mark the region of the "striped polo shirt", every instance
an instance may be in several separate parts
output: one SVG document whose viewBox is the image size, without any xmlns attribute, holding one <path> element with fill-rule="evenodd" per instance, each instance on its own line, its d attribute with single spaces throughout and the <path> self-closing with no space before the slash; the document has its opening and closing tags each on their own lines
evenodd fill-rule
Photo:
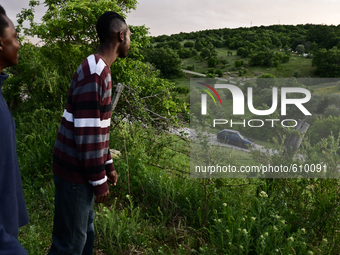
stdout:
<svg viewBox="0 0 340 255">
<path fill-rule="evenodd" d="M 54 146 L 53 157 L 53 170 L 54 174 L 67 181 L 73 183 L 85 183 L 89 182 L 93 187 L 95 195 L 103 195 L 108 189 L 106 173 L 114 170 L 109 150 L 109 137 L 111 114 L 111 102 L 112 86 L 110 69 L 102 58 L 96 54 L 88 56 L 78 68 L 72 79 L 67 102 Z"/>
</svg>

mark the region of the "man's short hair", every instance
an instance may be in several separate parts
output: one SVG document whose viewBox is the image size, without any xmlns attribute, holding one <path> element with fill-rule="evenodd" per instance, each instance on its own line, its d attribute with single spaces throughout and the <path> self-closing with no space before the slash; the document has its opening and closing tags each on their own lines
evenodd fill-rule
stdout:
<svg viewBox="0 0 340 255">
<path fill-rule="evenodd" d="M 121 32 L 125 32 L 129 29 L 123 17 L 117 13 L 112 11 L 107 11 L 98 18 L 96 26 L 97 33 L 100 40 L 100 43 L 104 43 L 107 42 L 112 39 L 113 32 L 114 33 Z"/>
<path fill-rule="evenodd" d="M 3 7 L 0 4 L 0 37 L 2 37 L 4 33 L 5 27 L 6 29 L 9 25 L 8 22 L 5 17 L 7 17 L 6 13 Z"/>
</svg>

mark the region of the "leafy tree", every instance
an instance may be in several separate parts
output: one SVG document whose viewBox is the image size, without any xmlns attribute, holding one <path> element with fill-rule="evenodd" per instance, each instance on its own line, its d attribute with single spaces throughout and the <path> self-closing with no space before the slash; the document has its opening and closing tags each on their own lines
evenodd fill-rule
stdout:
<svg viewBox="0 0 340 255">
<path fill-rule="evenodd" d="M 326 117 L 332 116 L 335 117 L 339 117 L 340 115 L 340 110 L 336 105 L 332 104 L 333 105 L 330 105 L 325 109 L 324 114 Z"/>
<path fill-rule="evenodd" d="M 243 60 L 236 60 L 235 63 L 235 67 L 241 67 L 243 64 Z"/>
<path fill-rule="evenodd" d="M 190 49 L 182 48 L 178 50 L 178 54 L 181 59 L 190 58 L 192 55 L 192 51 Z"/>
<path fill-rule="evenodd" d="M 45 0 L 44 4 L 47 10 L 39 23 L 34 22 L 34 16 L 35 8 L 39 5 L 39 1 L 31 0 L 28 9 L 23 9 L 18 16 L 18 30 L 21 35 L 36 36 L 43 41 L 43 47 L 35 47 L 30 44 L 25 44 L 20 50 L 21 59 L 19 65 L 10 69 L 9 72 L 14 74 L 8 81 L 7 95 L 12 95 L 9 105 L 19 111 L 40 108 L 59 109 L 63 108 L 67 99 L 68 90 L 71 79 L 77 67 L 88 55 L 97 51 L 99 43 L 95 29 L 97 18 L 106 10 L 116 11 L 125 17 L 130 11 L 136 9 L 137 0 L 118 0 L 114 1 L 100 0 L 89 1 L 83 0 Z M 143 63 L 142 50 L 149 45 L 148 35 L 148 29 L 143 26 L 129 26 L 132 33 L 129 58 L 123 59 L 117 59 L 111 67 L 112 79 L 114 83 L 123 83 L 128 85 L 115 111 L 115 116 L 127 117 L 145 122 L 151 121 L 153 125 L 162 126 L 166 125 L 167 121 L 183 109 L 172 100 L 170 94 L 173 84 L 165 80 L 158 78 L 160 72 L 151 70 L 149 66 Z M 180 60 L 177 54 L 173 54 L 172 50 L 157 49 L 155 53 L 164 52 L 167 56 L 160 55 L 158 65 L 162 67 L 162 61 L 169 64 L 171 70 L 163 69 L 164 75 L 178 74 Z M 20 93 L 27 94 L 26 100 L 22 100 Z M 26 20 L 30 24 L 26 29 L 23 25 Z"/>
<path fill-rule="evenodd" d="M 216 69 L 215 71 L 215 75 L 216 74 L 220 77 L 224 76 L 223 75 L 223 71 L 220 69 Z"/>
<path fill-rule="evenodd" d="M 324 118 L 318 118 L 309 129 L 308 132 L 311 144 L 314 145 L 320 141 L 322 140 L 320 139 L 326 138 L 330 135 L 333 134 L 337 139 L 339 135 L 340 125 L 340 117 L 328 116 L 330 117 Z"/>
<path fill-rule="evenodd" d="M 191 55 L 193 56 L 197 56 L 198 54 L 197 50 L 193 48 L 191 50 Z"/>
<path fill-rule="evenodd" d="M 264 74 L 258 78 L 256 80 L 257 87 L 262 89 L 264 88 L 268 88 L 276 86 L 276 81 L 275 76 L 271 74 L 266 73 Z"/>
<path fill-rule="evenodd" d="M 217 67 L 215 66 L 219 63 L 219 59 L 215 58 L 217 57 L 213 57 L 209 59 L 208 61 L 208 65 L 210 68 Z"/>
<path fill-rule="evenodd" d="M 145 60 L 153 64 L 156 68 L 160 70 L 162 76 L 166 78 L 171 78 L 180 76 L 182 74 L 181 69 L 181 60 L 179 56 L 175 50 L 169 49 L 160 48 L 151 51 L 147 51 L 145 56 Z"/>
<path fill-rule="evenodd" d="M 189 48 L 195 47 L 194 46 L 194 42 L 188 41 L 186 42 L 185 42 L 183 46 Z"/>
<path fill-rule="evenodd" d="M 340 51 L 335 47 L 333 48 L 328 50 L 324 49 L 324 48 L 317 51 L 314 55 L 312 62 L 312 66 L 316 66 L 317 67 L 316 72 L 316 74 L 322 77 L 340 77 Z"/>
<path fill-rule="evenodd" d="M 181 41 L 173 40 L 172 41 L 168 41 L 167 43 L 170 47 L 171 48 L 175 50 L 178 50 L 182 48 L 182 46 L 180 42 Z"/>
<path fill-rule="evenodd" d="M 297 44 L 296 50 L 298 53 L 299 54 L 303 54 L 305 51 L 305 46 L 303 44 L 299 44 L 298 46 Z"/>
<path fill-rule="evenodd" d="M 195 44 L 194 48 L 198 51 L 201 51 L 203 49 L 203 45 L 200 41 L 196 41 Z"/>
<path fill-rule="evenodd" d="M 210 43 L 208 45 L 201 50 L 200 56 L 204 59 L 215 57 L 217 57 L 217 52 L 214 46 Z"/>
</svg>

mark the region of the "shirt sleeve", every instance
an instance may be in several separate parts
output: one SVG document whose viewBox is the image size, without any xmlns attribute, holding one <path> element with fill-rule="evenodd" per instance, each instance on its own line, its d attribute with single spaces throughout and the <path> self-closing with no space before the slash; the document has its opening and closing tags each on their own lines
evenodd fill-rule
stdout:
<svg viewBox="0 0 340 255">
<path fill-rule="evenodd" d="M 74 115 L 74 132 L 77 155 L 78 159 L 88 181 L 92 185 L 96 196 L 103 194 L 108 190 L 106 171 L 112 163 L 111 157 L 108 157 L 109 145 L 109 137 L 111 114 L 111 97 L 107 96 L 105 83 L 103 79 L 96 74 L 88 76 L 83 80 L 81 85 L 72 96 L 72 103 Z"/>
<path fill-rule="evenodd" d="M 0 226 L 0 254 L 8 254 L 23 255 L 27 255 L 27 252 L 15 237 L 12 236 L 7 233 L 1 223 Z"/>
</svg>

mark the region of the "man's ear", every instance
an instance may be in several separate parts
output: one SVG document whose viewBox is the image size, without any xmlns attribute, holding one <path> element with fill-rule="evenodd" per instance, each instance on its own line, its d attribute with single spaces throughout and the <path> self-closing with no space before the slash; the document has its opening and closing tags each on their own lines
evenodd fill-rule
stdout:
<svg viewBox="0 0 340 255">
<path fill-rule="evenodd" d="M 123 31 L 120 31 L 119 34 L 119 39 L 122 43 L 123 41 L 124 43 L 125 35 Z"/>
</svg>

